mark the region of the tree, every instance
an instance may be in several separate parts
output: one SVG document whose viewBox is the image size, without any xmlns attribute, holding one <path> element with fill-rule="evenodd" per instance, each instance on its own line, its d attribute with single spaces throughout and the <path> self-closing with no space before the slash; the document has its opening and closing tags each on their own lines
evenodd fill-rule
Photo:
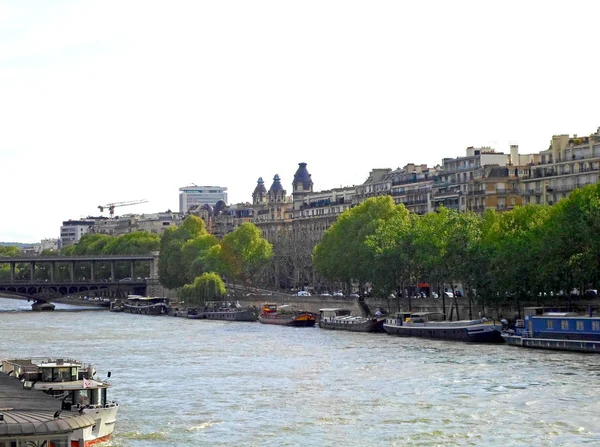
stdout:
<svg viewBox="0 0 600 447">
<path fill-rule="evenodd" d="M 240 281 L 246 286 L 247 282 L 257 277 L 262 270 L 266 267 L 273 255 L 273 248 L 271 244 L 261 236 L 260 231 L 253 223 L 245 222 L 234 231 L 226 235 L 221 242 L 221 258 L 229 276 L 234 282 Z"/>
<path fill-rule="evenodd" d="M 191 266 L 197 257 L 203 255 L 194 248 L 207 246 L 216 241 L 213 237 L 203 238 L 207 234 L 204 223 L 201 219 L 196 216 L 188 216 L 184 221 L 180 227 L 171 227 L 167 229 L 160 240 L 159 275 L 159 281 L 165 287 L 173 289 L 181 287 L 192 280 L 194 276 L 190 276 Z M 184 245 L 188 243 L 184 254 Z M 198 238 L 197 242 L 190 242 Z"/>
<path fill-rule="evenodd" d="M 186 302 L 186 304 L 199 306 L 210 300 L 220 299 L 226 295 L 226 287 L 219 275 L 213 272 L 205 273 L 200 276 L 195 278 L 192 284 L 188 284 L 184 285 L 180 293 L 180 297 Z"/>
<path fill-rule="evenodd" d="M 397 299 L 401 298 L 398 289 L 404 289 L 404 284 L 409 282 L 415 276 L 417 269 L 415 264 L 414 247 L 414 232 L 418 217 L 410 214 L 404 205 L 398 205 L 398 212 L 394 214 L 388 219 L 379 220 L 374 234 L 367 236 L 366 243 L 374 252 L 374 257 L 370 280 L 375 295 L 388 297 L 393 292 L 398 294 Z"/>
<path fill-rule="evenodd" d="M 369 236 L 375 235 L 384 222 L 401 212 L 389 195 L 368 199 L 359 205 L 342 213 L 335 223 L 326 231 L 321 241 L 316 246 L 313 252 L 313 264 L 316 271 L 326 278 L 343 282 L 349 284 L 354 280 L 362 284 L 373 279 L 373 272 L 376 267 L 375 250 L 367 242 Z"/>
</svg>

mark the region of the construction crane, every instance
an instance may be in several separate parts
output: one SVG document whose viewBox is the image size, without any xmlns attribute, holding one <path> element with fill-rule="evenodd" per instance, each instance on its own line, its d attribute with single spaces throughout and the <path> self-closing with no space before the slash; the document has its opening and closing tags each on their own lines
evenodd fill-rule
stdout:
<svg viewBox="0 0 600 447">
<path fill-rule="evenodd" d="M 114 210 L 116 207 L 134 205 L 148 202 L 148 201 L 144 199 L 142 200 L 137 200 L 120 202 L 110 203 L 106 205 L 97 206 L 101 213 L 102 212 L 103 212 L 106 207 L 109 211 L 110 217 L 113 218 L 114 216 Z"/>
</svg>

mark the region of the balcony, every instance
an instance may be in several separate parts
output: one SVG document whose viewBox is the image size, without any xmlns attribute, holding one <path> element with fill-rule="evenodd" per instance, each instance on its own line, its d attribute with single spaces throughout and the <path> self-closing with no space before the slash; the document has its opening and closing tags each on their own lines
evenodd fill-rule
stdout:
<svg viewBox="0 0 600 447">
<path fill-rule="evenodd" d="M 395 180 L 391 182 L 392 186 L 396 186 L 401 185 L 419 183 L 425 182 L 429 182 L 433 181 L 429 178 L 424 178 L 426 177 L 420 178 L 419 178 L 415 176 L 408 179 L 405 179 Z"/>
<path fill-rule="evenodd" d="M 495 192 L 498 195 L 520 195 L 520 193 L 521 193 L 519 189 L 513 189 L 497 188 Z"/>
<path fill-rule="evenodd" d="M 470 191 L 469 190 L 468 195 L 475 195 L 473 196 L 483 195 L 487 193 L 487 190 L 483 189 L 479 190 Z"/>
<path fill-rule="evenodd" d="M 412 206 L 417 205 L 426 204 L 429 202 L 428 199 L 421 199 L 419 200 L 414 200 L 402 201 L 401 203 L 408 207 L 408 206 Z"/>
</svg>

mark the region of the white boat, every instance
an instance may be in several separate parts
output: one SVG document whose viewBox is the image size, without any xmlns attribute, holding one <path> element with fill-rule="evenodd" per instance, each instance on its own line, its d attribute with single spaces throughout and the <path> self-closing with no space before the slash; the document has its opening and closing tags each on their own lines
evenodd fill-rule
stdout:
<svg viewBox="0 0 600 447">
<path fill-rule="evenodd" d="M 28 358 L 26 359 L 6 359 L 2 360 L 1 372 L 20 379 L 25 389 L 40 390 L 63 402 L 59 413 L 78 413 L 91 417 L 95 421 L 94 425 L 75 429 L 72 436 L 70 447 L 86 447 L 108 440 L 112 435 L 115 425 L 119 405 L 115 402 L 108 400 L 107 391 L 111 386 L 106 380 L 102 381 L 95 377 L 96 373 L 92 365 L 84 364 L 76 360 L 68 359 Z"/>
</svg>

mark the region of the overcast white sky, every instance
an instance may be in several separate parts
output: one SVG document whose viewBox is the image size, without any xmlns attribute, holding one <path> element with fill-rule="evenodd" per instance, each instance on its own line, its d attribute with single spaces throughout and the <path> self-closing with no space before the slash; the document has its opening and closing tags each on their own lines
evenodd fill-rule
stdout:
<svg viewBox="0 0 600 447">
<path fill-rule="evenodd" d="M 600 1 L 326 1 L 148 1 L 34 1 L 0 1 L 0 241 L 35 242 L 48 237 L 58 237 L 61 221 L 99 214 L 97 205 L 147 198 L 147 204 L 117 208 L 118 214 L 178 210 L 178 188 L 190 184 L 227 186 L 231 203 L 250 201 L 258 177 L 263 177 L 268 189 L 276 173 L 289 193 L 297 162 L 307 162 L 316 190 L 362 183 L 372 168 L 400 167 L 409 162 L 437 165 L 445 157 L 461 156 L 468 145 L 489 145 L 507 153 L 509 143 L 518 142 L 522 154 L 546 149 L 552 134 L 591 134 L 599 125 L 600 46 L 595 21 L 600 15 Z"/>
</svg>

